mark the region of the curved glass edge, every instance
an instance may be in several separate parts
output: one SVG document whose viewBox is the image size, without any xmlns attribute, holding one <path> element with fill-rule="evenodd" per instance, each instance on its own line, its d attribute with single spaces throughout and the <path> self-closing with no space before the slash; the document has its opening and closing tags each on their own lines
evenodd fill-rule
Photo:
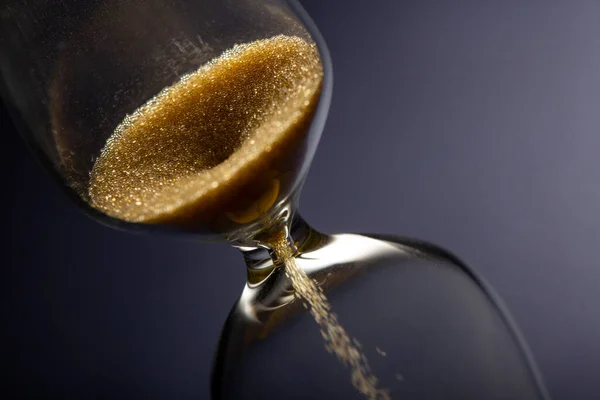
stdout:
<svg viewBox="0 0 600 400">
<path fill-rule="evenodd" d="M 307 157 L 299 174 L 299 181 L 296 186 L 292 190 L 292 194 L 301 186 L 307 174 L 315 154 L 318 143 L 323 132 L 330 107 L 333 90 L 333 69 L 332 62 L 329 50 L 323 37 L 313 20 L 303 8 L 298 0 L 287 0 L 288 5 L 305 27 L 317 46 L 323 67 L 323 81 L 321 93 L 318 106 L 308 132 L 309 144 L 307 151 Z"/>
<path fill-rule="evenodd" d="M 525 338 L 509 310 L 500 296 L 493 287 L 477 270 L 453 253 L 446 249 L 437 245 L 427 242 L 412 238 L 394 235 L 380 234 L 362 234 L 362 235 L 382 240 L 388 240 L 395 241 L 399 239 L 416 247 L 422 248 L 430 254 L 433 254 L 439 257 L 448 259 L 463 270 L 480 288 L 488 297 L 488 298 L 501 317 L 503 321 L 509 329 L 511 335 L 521 352 L 528 370 L 535 381 L 540 392 L 540 396 L 545 400 L 551 400 L 551 396 L 544 382 L 543 376 L 527 343 Z"/>
</svg>

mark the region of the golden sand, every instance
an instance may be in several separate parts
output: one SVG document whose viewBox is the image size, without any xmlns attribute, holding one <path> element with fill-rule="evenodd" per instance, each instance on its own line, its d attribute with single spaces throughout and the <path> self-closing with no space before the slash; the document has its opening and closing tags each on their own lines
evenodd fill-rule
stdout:
<svg viewBox="0 0 600 400">
<path fill-rule="evenodd" d="M 322 290 L 315 281 L 308 276 L 306 272 L 297 265 L 290 246 L 283 232 L 272 243 L 275 252 L 284 265 L 286 275 L 290 279 L 296 295 L 300 300 L 305 302 L 310 313 L 319 326 L 327 350 L 332 353 L 346 366 L 350 368 L 351 374 L 351 381 L 354 387 L 369 400 L 391 400 L 389 390 L 377 387 L 378 381 L 375 375 L 371 373 L 367 360 L 357 340 L 350 337 L 338 320 L 336 314 L 332 312 L 331 306 Z"/>
<path fill-rule="evenodd" d="M 92 169 L 89 190 L 92 205 L 110 216 L 130 222 L 155 223 L 169 223 L 209 217 L 218 212 L 227 212 L 230 219 L 239 223 L 246 223 L 256 218 L 274 203 L 279 193 L 279 171 L 273 170 L 273 161 L 288 146 L 304 134 L 318 102 L 322 79 L 322 67 L 316 46 L 297 37 L 276 36 L 270 38 L 236 46 L 164 90 L 123 120 L 107 142 Z M 250 203 L 239 205 L 242 187 L 257 177 L 269 177 L 269 182 L 253 185 L 265 187 L 263 192 Z"/>
</svg>

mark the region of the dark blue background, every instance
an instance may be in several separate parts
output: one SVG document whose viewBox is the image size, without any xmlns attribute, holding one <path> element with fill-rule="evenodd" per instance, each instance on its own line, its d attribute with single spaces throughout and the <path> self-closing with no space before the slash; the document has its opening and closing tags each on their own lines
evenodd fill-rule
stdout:
<svg viewBox="0 0 600 400">
<path fill-rule="evenodd" d="M 503 297 L 526 336 L 555 399 L 596 399 L 600 394 L 600 381 L 596 376 L 600 360 L 600 262 L 597 253 L 600 240 L 600 1 L 336 1 L 306 0 L 304 4 L 324 34 L 334 61 L 335 89 L 329 121 L 304 191 L 301 208 L 306 219 L 324 232 L 355 231 L 400 234 L 423 238 L 451 249 L 483 273 Z M 108 229 L 80 214 L 52 183 L 28 153 L 6 116 L 2 114 L 2 186 L 5 208 L 1 286 L 2 360 L 9 389 L 18 386 L 21 393 L 61 394 L 79 387 L 97 386 L 108 393 L 129 393 L 131 397 L 186 398 L 208 396 L 209 373 L 214 346 L 227 313 L 242 288 L 245 274 L 241 257 L 226 246 L 182 241 L 164 237 L 138 236 Z"/>
</svg>

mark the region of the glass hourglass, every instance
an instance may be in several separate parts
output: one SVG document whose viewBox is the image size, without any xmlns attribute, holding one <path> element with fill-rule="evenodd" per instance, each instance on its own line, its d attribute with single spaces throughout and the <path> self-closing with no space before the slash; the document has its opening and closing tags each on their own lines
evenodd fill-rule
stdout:
<svg viewBox="0 0 600 400">
<path fill-rule="evenodd" d="M 119 1 L 115 0 L 74 1 L 66 0 L 53 2 L 29 1 L 1 5 L 0 50 L 3 97 L 18 127 L 44 166 L 79 206 L 98 221 L 121 229 L 179 234 L 210 241 L 228 241 L 244 255 L 248 279 L 224 326 L 215 357 L 211 386 L 214 399 L 362 399 L 548 399 L 534 363 L 514 324 L 488 285 L 473 271 L 452 254 L 429 243 L 400 237 L 350 234 L 327 235 L 314 230 L 297 214 L 300 190 L 324 126 L 332 92 L 332 69 L 327 48 L 314 24 L 296 1 L 270 0 Z M 299 39 L 317 49 L 323 73 L 316 104 L 298 128 L 248 173 L 244 174 L 202 210 L 178 214 L 177 218 L 145 222 L 116 217 L 95 205 L 90 193 L 92 172 L 106 142 L 126 116 L 134 112 L 160 92 L 235 46 L 280 36 Z M 247 139 L 238 135 L 236 144 L 220 152 L 215 162 L 203 168 L 212 170 L 231 159 Z M 166 164 L 181 161 L 171 148 L 162 147 Z M 209 186 L 222 184 L 218 176 Z"/>
</svg>

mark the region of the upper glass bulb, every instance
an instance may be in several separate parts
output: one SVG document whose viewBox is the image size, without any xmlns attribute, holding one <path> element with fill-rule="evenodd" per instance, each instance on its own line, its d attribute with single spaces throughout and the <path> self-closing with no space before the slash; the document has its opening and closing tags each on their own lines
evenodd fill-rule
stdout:
<svg viewBox="0 0 600 400">
<path fill-rule="evenodd" d="M 6 85 L 5 95 L 17 100 L 13 109 L 28 138 L 65 187 L 100 220 L 116 226 L 137 229 L 154 228 L 184 230 L 209 237 L 237 238 L 247 236 L 264 226 L 283 208 L 294 202 L 317 145 L 329 104 L 331 82 L 329 57 L 318 32 L 299 7 L 285 1 L 212 1 L 175 3 L 163 0 L 120 2 L 112 0 L 70 4 L 6 7 L 2 14 L 2 29 L 9 32 L 2 46 L 2 71 Z M 39 12 L 40 19 L 30 18 Z"/>
</svg>

